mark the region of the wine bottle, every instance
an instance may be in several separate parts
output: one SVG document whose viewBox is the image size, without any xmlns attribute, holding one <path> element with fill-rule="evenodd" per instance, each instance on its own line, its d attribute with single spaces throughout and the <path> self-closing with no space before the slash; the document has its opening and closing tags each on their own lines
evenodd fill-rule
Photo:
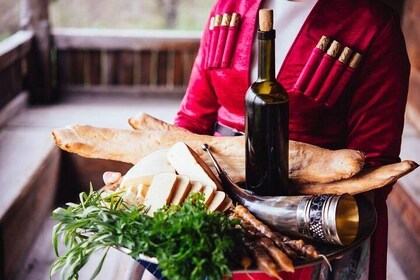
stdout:
<svg viewBox="0 0 420 280">
<path fill-rule="evenodd" d="M 288 136 L 289 102 L 288 95 L 284 87 L 275 79 L 275 31 L 273 28 L 273 11 L 268 9 L 260 9 L 259 14 L 258 47 L 258 79 L 251 85 L 246 94 L 245 100 L 246 112 L 245 124 L 246 142 L 246 188 L 258 195 L 274 196 L 285 195 L 289 194 L 288 185 Z"/>
</svg>

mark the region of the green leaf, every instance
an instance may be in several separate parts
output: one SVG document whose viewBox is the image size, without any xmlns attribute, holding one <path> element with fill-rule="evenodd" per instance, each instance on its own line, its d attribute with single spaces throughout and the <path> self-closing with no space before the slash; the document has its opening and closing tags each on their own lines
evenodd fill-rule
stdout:
<svg viewBox="0 0 420 280">
<path fill-rule="evenodd" d="M 58 258 L 59 255 L 58 250 L 58 239 L 59 235 L 58 233 L 62 226 L 62 225 L 60 222 L 53 227 L 52 234 L 52 244 L 55 254 Z"/>
</svg>

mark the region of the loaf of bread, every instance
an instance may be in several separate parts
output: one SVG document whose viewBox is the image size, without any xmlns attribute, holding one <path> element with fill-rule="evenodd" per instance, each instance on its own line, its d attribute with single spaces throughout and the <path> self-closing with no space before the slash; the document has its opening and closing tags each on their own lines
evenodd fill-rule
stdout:
<svg viewBox="0 0 420 280">
<path fill-rule="evenodd" d="M 344 194 L 342 193 L 356 194 L 369 191 L 375 189 L 394 183 L 400 178 L 416 169 L 419 165 L 415 162 L 410 160 L 406 160 L 399 163 L 391 164 L 369 169 L 363 170 L 351 178 L 328 183 L 306 184 L 296 184 L 295 189 L 297 193 L 308 194 L 314 194 L 325 193 L 327 191 L 332 194 Z"/>
<path fill-rule="evenodd" d="M 206 143 L 210 145 L 213 153 L 222 167 L 236 182 L 244 180 L 244 137 L 217 137 L 198 135 L 169 125 L 163 126 L 164 131 L 152 131 L 146 126 L 141 130 L 134 131 L 92 127 L 92 126 L 75 125 L 53 131 L 54 140 L 58 146 L 64 150 L 75 153 L 85 157 L 107 159 L 131 163 L 135 164 L 141 159 L 153 152 L 161 149 L 168 148 L 179 141 L 184 142 L 198 154 L 200 158 L 205 159 L 205 164 L 211 166 L 211 162 L 201 149 L 201 144 Z M 304 194 L 333 193 L 349 193 L 354 194 L 378 188 L 393 183 L 399 178 L 419 167 L 416 162 L 409 161 L 361 171 L 364 161 L 363 153 L 352 150 L 339 150 L 335 151 L 324 149 L 311 145 L 290 140 L 289 157 L 289 176 L 297 193 Z M 206 197 L 206 202 L 210 203 L 214 195 L 214 187 L 203 186 Z M 148 118 L 149 124 L 153 123 L 152 118 Z"/>
<path fill-rule="evenodd" d="M 65 128 L 53 130 L 53 136 L 56 144 L 62 149 L 89 158 L 99 158 L 120 161 L 134 164 L 147 155 L 158 150 L 168 148 L 178 142 L 184 142 L 189 146 L 205 161 L 207 165 L 212 166 L 211 161 L 201 148 L 204 143 L 208 144 L 219 163 L 232 178 L 235 182 L 244 181 L 245 177 L 245 148 L 244 137 L 217 137 L 195 134 L 182 129 L 177 130 L 172 127 L 164 130 L 152 130 L 146 126 L 136 131 L 120 129 L 99 128 L 86 125 L 73 125 Z M 360 171 L 364 164 L 364 154 L 358 151 L 345 149 L 334 151 L 295 141 L 289 141 L 289 178 L 293 181 L 300 183 L 325 183 L 352 177 Z"/>
<path fill-rule="evenodd" d="M 289 178 L 293 181 L 301 183 L 325 183 L 352 177 L 363 168 L 365 159 L 364 154 L 358 151 L 354 150 L 345 149 L 333 151 L 297 141 L 289 141 Z M 144 113 L 140 113 L 129 119 L 129 123 L 135 130 L 168 131 L 190 134 L 183 128 L 169 124 Z M 238 141 L 235 143 L 241 147 L 232 151 L 239 152 L 238 157 L 240 157 L 238 164 L 239 169 L 231 169 L 229 173 L 232 178 L 236 181 L 243 181 L 245 176 L 244 171 L 244 157 L 245 150 L 243 137 L 235 137 Z M 222 163 L 223 168 L 228 168 Z"/>
</svg>

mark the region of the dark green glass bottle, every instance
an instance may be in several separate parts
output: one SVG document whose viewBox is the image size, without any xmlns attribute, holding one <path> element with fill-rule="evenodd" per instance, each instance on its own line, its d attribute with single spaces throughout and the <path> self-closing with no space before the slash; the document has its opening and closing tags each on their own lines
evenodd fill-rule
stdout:
<svg viewBox="0 0 420 280">
<path fill-rule="evenodd" d="M 275 73 L 275 31 L 272 27 L 272 10 L 262 9 L 259 14 L 260 20 L 260 27 L 258 31 L 258 77 L 248 90 L 245 97 L 246 107 L 245 129 L 246 135 L 246 188 L 258 195 L 276 196 L 289 194 L 288 185 L 288 144 L 289 136 L 288 132 L 289 108 L 289 104 L 288 95 L 284 87 L 276 80 Z"/>
</svg>

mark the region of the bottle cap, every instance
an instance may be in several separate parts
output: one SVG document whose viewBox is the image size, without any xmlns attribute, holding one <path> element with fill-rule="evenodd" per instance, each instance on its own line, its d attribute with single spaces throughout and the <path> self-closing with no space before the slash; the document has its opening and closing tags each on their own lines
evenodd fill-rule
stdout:
<svg viewBox="0 0 420 280">
<path fill-rule="evenodd" d="M 271 31 L 273 28 L 273 10 L 271 9 L 260 9 L 259 12 L 259 29 L 264 32 Z"/>
</svg>

